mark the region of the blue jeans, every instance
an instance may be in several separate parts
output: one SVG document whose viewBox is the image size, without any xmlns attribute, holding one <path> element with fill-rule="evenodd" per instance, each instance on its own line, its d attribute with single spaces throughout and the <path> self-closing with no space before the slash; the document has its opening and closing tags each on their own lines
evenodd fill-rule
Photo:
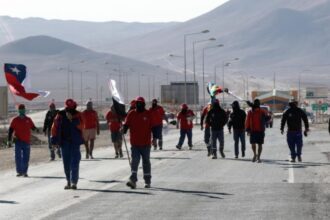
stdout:
<svg viewBox="0 0 330 220">
<path fill-rule="evenodd" d="M 288 131 L 287 134 L 287 141 L 289 148 L 291 152 L 291 158 L 294 159 L 297 157 L 295 156 L 301 156 L 302 151 L 303 143 L 302 131 Z"/>
<path fill-rule="evenodd" d="M 208 149 L 209 149 L 211 145 L 210 142 L 210 135 L 211 137 L 210 127 L 208 127 L 204 129 L 204 142 L 206 145 Z"/>
<path fill-rule="evenodd" d="M 185 138 L 186 135 L 188 139 L 188 146 L 190 146 L 191 148 L 192 144 L 192 129 L 180 129 L 180 136 L 178 146 L 182 147 L 181 146 L 183 145 Z"/>
<path fill-rule="evenodd" d="M 47 133 L 48 141 L 48 145 L 50 153 L 50 158 L 54 160 L 55 158 L 55 150 L 54 150 L 52 145 L 51 142 L 51 137 L 50 132 Z M 59 156 L 61 153 L 61 152 L 60 148 L 57 148 L 56 152 Z"/>
<path fill-rule="evenodd" d="M 19 140 L 16 140 L 15 145 L 15 154 L 16 172 L 19 174 L 27 174 L 28 170 L 29 161 L 30 157 L 30 145 L 26 143 Z"/>
<path fill-rule="evenodd" d="M 141 156 L 142 158 L 142 163 L 144 178 L 146 184 L 150 184 L 151 182 L 151 172 L 150 153 L 150 146 L 139 146 L 141 147 L 132 146 L 131 149 L 131 155 L 132 159 L 131 164 L 131 173 L 130 180 L 134 182 L 137 182 L 138 180 L 137 176 L 138 168 L 140 161 Z"/>
<path fill-rule="evenodd" d="M 66 175 L 66 179 L 69 183 L 76 184 L 78 183 L 79 175 L 79 165 L 81 158 L 80 145 L 73 144 L 66 142 L 61 145 L 61 146 L 63 162 L 65 175 Z"/>
<path fill-rule="evenodd" d="M 241 141 L 241 149 L 242 153 L 245 152 L 246 146 L 245 137 L 245 133 L 244 129 L 243 131 L 238 130 L 234 130 L 233 134 L 235 151 L 235 156 L 238 156 L 239 154 L 239 141 Z"/>
<path fill-rule="evenodd" d="M 212 147 L 213 152 L 216 152 L 217 148 L 217 139 L 220 143 L 220 151 L 223 151 L 224 147 L 224 133 L 223 129 L 219 130 L 211 130 Z"/>
</svg>

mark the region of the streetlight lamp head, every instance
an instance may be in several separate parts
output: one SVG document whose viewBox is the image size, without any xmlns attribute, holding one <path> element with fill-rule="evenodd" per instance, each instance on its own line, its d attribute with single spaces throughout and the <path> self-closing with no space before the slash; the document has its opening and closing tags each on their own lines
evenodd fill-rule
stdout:
<svg viewBox="0 0 330 220">
<path fill-rule="evenodd" d="M 219 44 L 219 45 L 216 46 L 218 47 L 224 47 L 224 45 L 223 44 Z"/>
<path fill-rule="evenodd" d="M 209 33 L 211 31 L 207 30 L 202 30 L 204 31 L 200 32 L 204 34 L 205 33 Z"/>
<path fill-rule="evenodd" d="M 217 39 L 213 37 L 208 40 L 210 41 L 215 41 Z"/>
<path fill-rule="evenodd" d="M 236 58 L 233 60 L 237 61 L 241 59 L 240 58 Z"/>
</svg>

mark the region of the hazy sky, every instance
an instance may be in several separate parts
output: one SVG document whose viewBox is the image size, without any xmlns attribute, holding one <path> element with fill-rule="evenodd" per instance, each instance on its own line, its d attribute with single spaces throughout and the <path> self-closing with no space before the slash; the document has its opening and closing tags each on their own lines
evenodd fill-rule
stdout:
<svg viewBox="0 0 330 220">
<path fill-rule="evenodd" d="M 50 19 L 68 19 L 92 21 L 109 21 L 113 20 L 122 21 L 158 22 L 165 21 L 185 21 L 207 12 L 229 0 L 0 0 L 0 15 L 6 15 L 23 18 L 30 17 L 40 17 Z"/>
</svg>

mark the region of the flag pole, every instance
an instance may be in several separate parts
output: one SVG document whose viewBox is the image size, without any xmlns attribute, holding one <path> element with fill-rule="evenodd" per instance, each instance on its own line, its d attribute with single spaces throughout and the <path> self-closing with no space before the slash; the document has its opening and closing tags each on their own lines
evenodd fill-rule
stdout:
<svg viewBox="0 0 330 220">
<path fill-rule="evenodd" d="M 122 134 L 122 139 L 123 139 L 126 150 L 129 163 L 129 164 L 131 168 L 131 159 L 129 153 L 129 152 L 126 141 L 125 136 L 126 135 Z"/>
</svg>

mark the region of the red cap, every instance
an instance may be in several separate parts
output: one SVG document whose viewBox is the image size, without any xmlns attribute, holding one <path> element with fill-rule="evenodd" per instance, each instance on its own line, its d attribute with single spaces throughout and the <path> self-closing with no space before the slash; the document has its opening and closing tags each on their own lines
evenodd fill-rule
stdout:
<svg viewBox="0 0 330 220">
<path fill-rule="evenodd" d="M 136 100 L 132 100 L 130 103 L 131 107 L 136 107 Z"/>
<path fill-rule="evenodd" d="M 142 97 L 137 97 L 136 100 L 136 102 L 141 102 L 145 103 L 145 99 Z"/>
<path fill-rule="evenodd" d="M 65 102 L 65 107 L 69 109 L 73 109 L 76 108 L 77 104 L 76 103 L 73 99 L 67 99 Z"/>
<path fill-rule="evenodd" d="M 183 109 L 188 109 L 188 105 L 186 104 L 182 104 L 181 107 Z"/>
<path fill-rule="evenodd" d="M 19 104 L 18 109 L 25 109 L 25 105 L 23 104 Z"/>
<path fill-rule="evenodd" d="M 153 99 L 152 102 L 153 103 L 158 103 L 158 100 L 157 99 Z"/>
</svg>

